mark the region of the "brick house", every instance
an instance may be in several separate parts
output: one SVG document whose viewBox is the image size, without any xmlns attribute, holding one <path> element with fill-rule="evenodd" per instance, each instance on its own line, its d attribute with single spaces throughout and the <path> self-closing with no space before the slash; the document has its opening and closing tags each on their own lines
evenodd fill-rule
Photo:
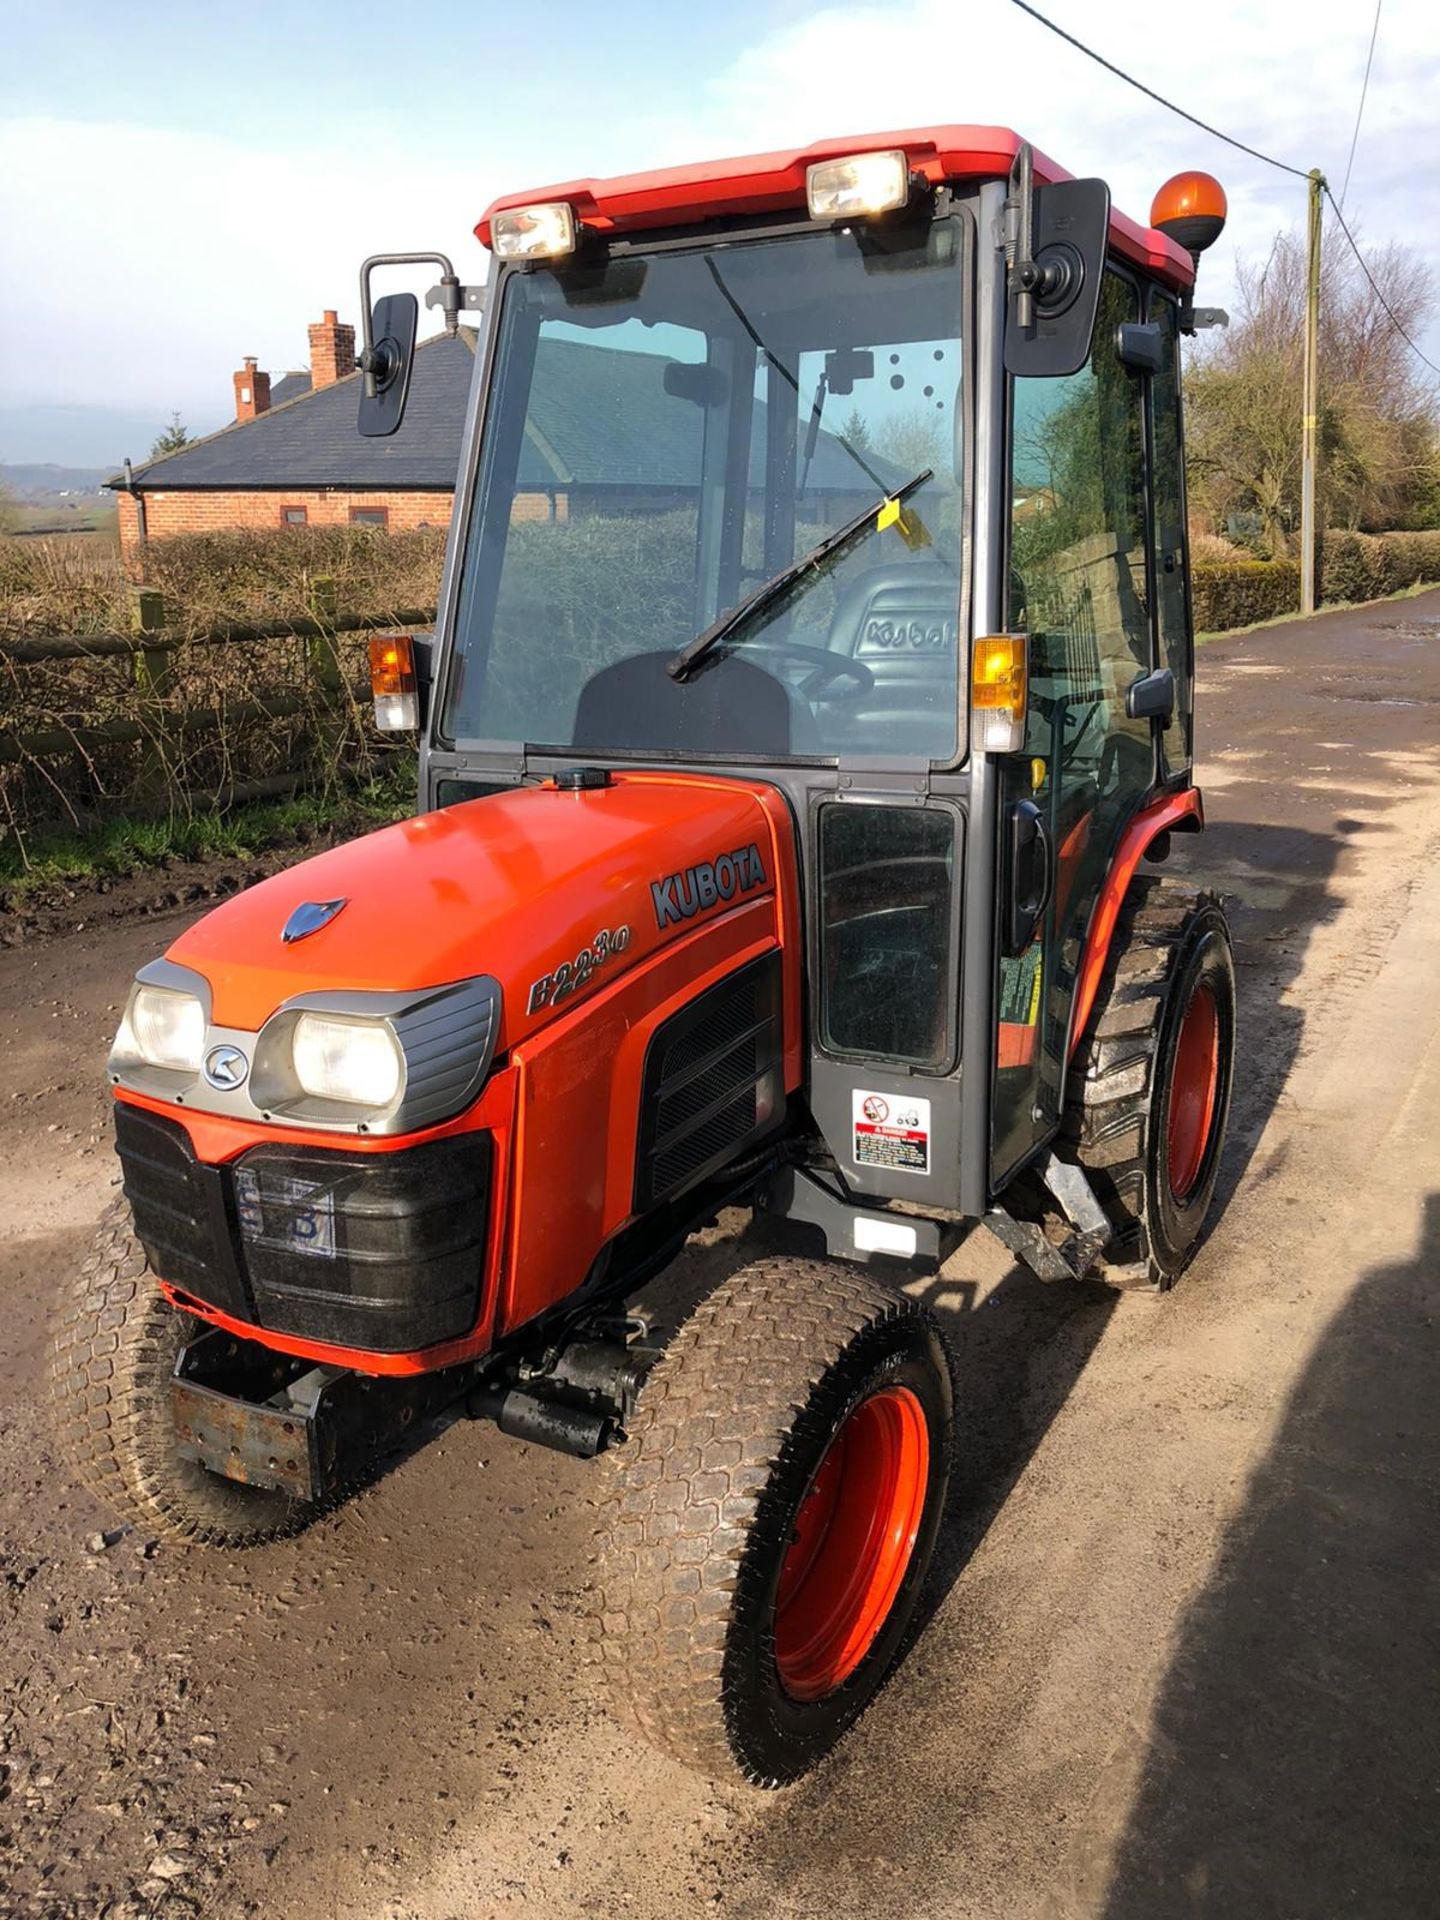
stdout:
<svg viewBox="0 0 1440 1920">
<path fill-rule="evenodd" d="M 359 375 L 356 371 L 355 330 L 330 310 L 309 330 L 310 370 L 273 377 L 249 357 L 234 375 L 235 419 L 230 425 L 173 453 L 111 476 L 106 485 L 117 494 L 122 553 L 133 561 L 143 540 L 222 529 L 370 524 L 396 530 L 449 523 L 475 345 L 472 330 L 428 340 L 417 349 L 405 419 L 395 436 L 367 440 L 356 431 Z"/>
<path fill-rule="evenodd" d="M 395 531 L 450 522 L 476 339 L 469 328 L 433 338 L 417 347 L 404 421 L 393 437 L 366 439 L 357 432 L 358 383 L 353 330 L 329 311 L 310 331 L 311 371 L 274 378 L 249 357 L 234 375 L 235 422 L 178 451 L 111 477 L 106 486 L 117 492 L 122 553 L 132 563 L 145 539 L 216 530 L 369 524 Z M 572 518 L 692 507 L 702 477 L 704 409 L 669 392 L 665 356 L 552 338 L 537 348 L 543 371 L 536 381 L 521 447 L 513 518 L 565 522 Z M 864 508 L 878 485 L 904 476 L 876 454 L 863 463 L 831 432 L 819 433 L 797 503 L 802 517 L 830 525 Z M 766 437 L 764 402 L 757 402 L 751 438 L 752 485 L 761 498 Z"/>
</svg>

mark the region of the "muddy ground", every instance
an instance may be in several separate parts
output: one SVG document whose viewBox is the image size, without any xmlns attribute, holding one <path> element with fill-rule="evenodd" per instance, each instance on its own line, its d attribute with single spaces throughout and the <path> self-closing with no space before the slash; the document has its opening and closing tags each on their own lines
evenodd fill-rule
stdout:
<svg viewBox="0 0 1440 1920">
<path fill-rule="evenodd" d="M 919 1644 L 855 1735 L 804 1785 L 769 1799 L 712 1787 L 658 1758 L 611 1726 L 580 1648 L 596 1468 L 460 1425 L 300 1540 L 255 1553 L 184 1552 L 122 1532 L 69 1484 L 47 1438 L 41 1389 L 46 1312 L 115 1183 L 99 1069 L 128 976 L 185 922 L 181 912 L 0 952 L 0 1659 L 0 1912 L 19 1916 L 264 1915 L 286 1920 L 474 1920 L 494 1914 L 960 1919 L 1413 1916 L 1435 1912 L 1440 1861 L 1440 1333 L 1440 864 L 1440 593 L 1219 643 L 1202 654 L 1201 768 L 1213 830 L 1176 857 L 1233 895 L 1242 991 L 1239 1086 L 1217 1227 L 1181 1288 L 1167 1299 L 1041 1286 L 975 1234 L 928 1290 L 960 1353 L 962 1448 L 948 1526 Z M 751 1251 L 734 1222 L 689 1262 L 721 1271 Z"/>
</svg>

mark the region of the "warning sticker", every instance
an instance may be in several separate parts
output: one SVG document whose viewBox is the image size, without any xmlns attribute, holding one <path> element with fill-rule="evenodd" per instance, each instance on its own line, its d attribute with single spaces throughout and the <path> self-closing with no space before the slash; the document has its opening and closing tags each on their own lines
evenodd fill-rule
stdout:
<svg viewBox="0 0 1440 1920">
<path fill-rule="evenodd" d="M 853 1092 L 853 1158 L 856 1165 L 922 1174 L 930 1174 L 931 1101 L 858 1089 Z"/>
</svg>

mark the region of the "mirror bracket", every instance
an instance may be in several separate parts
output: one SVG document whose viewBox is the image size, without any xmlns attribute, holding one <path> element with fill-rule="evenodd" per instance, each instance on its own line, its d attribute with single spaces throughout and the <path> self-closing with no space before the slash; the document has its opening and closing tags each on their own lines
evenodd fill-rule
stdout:
<svg viewBox="0 0 1440 1920">
<path fill-rule="evenodd" d="M 479 311 L 483 309 L 485 293 L 484 285 L 459 285 L 458 290 L 458 306 L 455 310 L 455 321 L 458 325 L 458 311 Z M 453 333 L 456 329 L 451 320 L 451 291 L 443 281 L 427 290 L 424 304 L 428 308 L 444 307 L 447 330 Z"/>
</svg>

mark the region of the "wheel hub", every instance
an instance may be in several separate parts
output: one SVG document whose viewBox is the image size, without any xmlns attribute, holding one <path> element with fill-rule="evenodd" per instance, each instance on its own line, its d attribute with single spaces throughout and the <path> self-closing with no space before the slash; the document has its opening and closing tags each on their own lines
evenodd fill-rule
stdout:
<svg viewBox="0 0 1440 1920">
<path fill-rule="evenodd" d="M 775 1659 L 782 1686 L 793 1699 L 818 1700 L 844 1683 L 862 1662 L 890 1614 L 911 1559 L 925 1504 L 930 1464 L 929 1434 L 921 1402 L 909 1388 L 891 1387 L 867 1397 L 850 1414 L 826 1452 L 797 1513 L 792 1540 L 782 1567 L 775 1607 Z"/>
<path fill-rule="evenodd" d="M 1174 1057 L 1168 1116 L 1168 1171 L 1171 1190 L 1177 1200 L 1185 1201 L 1198 1184 L 1211 1134 L 1219 1080 L 1220 1034 L 1218 1010 L 1214 992 L 1206 985 L 1197 986 L 1186 1009 Z"/>
</svg>

